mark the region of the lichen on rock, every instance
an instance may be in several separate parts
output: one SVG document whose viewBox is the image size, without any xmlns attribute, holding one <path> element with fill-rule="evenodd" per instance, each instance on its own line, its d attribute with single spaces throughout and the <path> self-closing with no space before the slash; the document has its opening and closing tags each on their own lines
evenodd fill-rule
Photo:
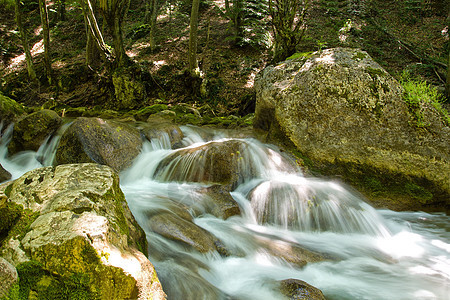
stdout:
<svg viewBox="0 0 450 300">
<path fill-rule="evenodd" d="M 364 181 L 364 177 L 376 175 L 379 180 L 393 189 L 402 190 L 407 183 L 419 185 L 434 196 L 425 203 L 405 201 L 397 208 L 406 209 L 421 209 L 435 205 L 446 206 L 450 205 L 450 154 L 448 150 L 448 142 L 450 138 L 450 128 L 442 122 L 431 122 L 434 127 L 424 130 L 416 127 L 406 105 L 402 99 L 403 90 L 400 84 L 379 65 L 365 52 L 358 49 L 336 48 L 313 53 L 310 57 L 301 57 L 268 67 L 258 75 L 255 84 L 257 98 L 254 127 L 268 131 L 268 140 L 282 140 L 294 146 L 300 153 L 313 161 L 316 168 L 329 175 L 344 174 L 348 182 L 358 184 Z"/>
<path fill-rule="evenodd" d="M 82 280 L 85 292 L 91 296 L 81 299 L 147 299 L 153 297 L 157 299 L 166 299 L 152 265 L 142 252 L 147 253 L 146 236 L 131 214 L 119 185 L 119 177 L 110 167 L 96 164 L 75 164 L 42 168 L 30 171 L 14 182 L 8 194 L 9 200 L 37 214 L 36 219 L 26 227 L 20 235 L 16 235 L 4 243 L 1 254 L 19 268 L 27 266 L 22 273 L 39 274 L 41 281 L 22 293 L 36 293 L 44 298 L 55 286 L 73 285 L 74 281 Z M 24 278 L 24 283 L 30 278 Z"/>
</svg>

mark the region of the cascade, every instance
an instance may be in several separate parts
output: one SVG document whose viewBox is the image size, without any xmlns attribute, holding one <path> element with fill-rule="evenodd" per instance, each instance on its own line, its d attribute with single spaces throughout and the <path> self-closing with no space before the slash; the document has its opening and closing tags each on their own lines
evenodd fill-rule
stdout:
<svg viewBox="0 0 450 300">
<path fill-rule="evenodd" d="M 447 299 L 450 288 L 450 236 L 448 228 L 450 218 L 443 213 L 403 212 L 375 209 L 363 200 L 361 196 L 337 181 L 309 177 L 304 175 L 292 159 L 274 147 L 250 138 L 236 138 L 226 132 L 185 126 L 181 148 L 172 150 L 168 136 L 162 134 L 160 138 L 145 142 L 140 154 L 129 168 L 120 173 L 121 187 L 136 219 L 145 231 L 149 242 L 149 258 L 155 266 L 164 289 L 170 299 L 284 299 L 275 286 L 281 280 L 292 278 L 303 280 L 320 289 L 328 299 Z M 60 134 L 50 137 L 38 152 L 27 151 L 8 157 L 7 147 L 12 131 L 11 127 L 3 131 L 0 142 L 0 163 L 16 178 L 31 169 L 45 165 L 51 165 Z M 198 232 L 214 239 L 211 251 L 200 251 L 193 246 L 198 234 L 193 234 L 188 242 L 169 238 L 156 229 L 154 220 L 163 220 L 164 216 L 169 220 L 175 219 L 184 224 L 199 228 Z M 227 215 L 219 215 L 215 199 L 217 195 L 227 195 L 236 206 L 225 205 Z"/>
</svg>

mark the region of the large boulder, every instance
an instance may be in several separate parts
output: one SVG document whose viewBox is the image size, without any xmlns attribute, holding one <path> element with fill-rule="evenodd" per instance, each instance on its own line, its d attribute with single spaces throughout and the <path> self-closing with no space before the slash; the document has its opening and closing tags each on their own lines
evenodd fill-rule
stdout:
<svg viewBox="0 0 450 300">
<path fill-rule="evenodd" d="M 44 141 L 59 128 L 62 122 L 62 118 L 55 112 L 51 110 L 45 109 L 26 116 L 15 123 L 13 131 L 12 139 L 8 146 L 8 151 L 11 155 L 24 150 L 30 150 L 37 151 Z"/>
<path fill-rule="evenodd" d="M 244 141 L 238 140 L 226 140 L 224 141 L 216 141 L 207 143 L 197 147 L 179 149 L 161 161 L 156 170 L 155 174 L 157 178 L 168 181 L 213 183 L 222 184 L 234 186 L 238 183 L 250 178 L 256 173 L 254 164 L 248 157 L 248 146 Z"/>
<path fill-rule="evenodd" d="M 142 146 L 142 142 L 139 131 L 127 124 L 109 120 L 104 120 L 100 118 L 87 118 L 81 117 L 76 119 L 64 133 L 61 138 L 55 157 L 55 165 L 63 164 L 93 162 L 110 166 L 115 170 L 119 171 L 130 165 L 132 161 L 140 152 Z"/>
<path fill-rule="evenodd" d="M 68 298 L 79 297 L 84 299 L 166 299 L 153 266 L 143 253 L 147 252 L 146 236 L 131 214 L 119 185 L 119 177 L 110 167 L 94 164 L 75 164 L 42 168 L 30 171 L 12 183 L 5 191 L 10 201 L 23 207 L 22 216 L 11 229 L 1 249 L 0 254 L 18 269 L 21 293 L 25 292 L 29 297 L 46 298 L 50 299 L 62 291 Z"/>
<path fill-rule="evenodd" d="M 0 124 L 4 123 L 2 124 L 5 126 L 13 122 L 19 118 L 19 117 L 25 113 L 23 106 L 12 99 L 3 95 L 4 94 L 0 93 Z"/>
<path fill-rule="evenodd" d="M 449 149 L 450 129 L 436 112 L 426 129 L 419 128 L 402 97 L 403 90 L 400 84 L 364 52 L 356 49 L 337 48 L 325 50 L 268 67 L 258 75 L 255 84 L 257 98 L 254 127 L 268 131 L 268 140 L 283 140 L 313 162 L 315 167 L 327 174 L 342 174 L 347 180 L 372 192 L 375 188 L 383 199 L 387 195 L 380 192 L 388 189 L 392 201 L 388 206 L 399 209 L 423 208 L 435 205 L 450 205 L 450 154 Z M 376 195 L 372 194 L 374 200 Z"/>
</svg>

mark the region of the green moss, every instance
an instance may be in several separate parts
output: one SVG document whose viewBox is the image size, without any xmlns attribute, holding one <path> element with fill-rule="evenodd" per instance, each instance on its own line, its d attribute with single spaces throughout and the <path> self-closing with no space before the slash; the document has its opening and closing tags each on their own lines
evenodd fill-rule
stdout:
<svg viewBox="0 0 450 300">
<path fill-rule="evenodd" d="M 293 60 L 299 58 L 306 59 L 310 58 L 313 54 L 314 52 L 310 51 L 312 52 L 304 52 L 296 53 L 291 56 L 285 59 L 288 60 Z"/>
<path fill-rule="evenodd" d="M 2 245 L 3 239 L 7 236 L 10 229 L 17 221 L 20 217 L 22 213 L 23 209 L 23 207 L 12 202 L 8 202 L 0 206 L 0 245 Z"/>
<path fill-rule="evenodd" d="M 366 54 L 362 52 L 357 52 L 352 58 L 352 59 L 357 60 L 361 60 L 367 58 L 367 54 Z"/>
<path fill-rule="evenodd" d="M 418 200 L 421 204 L 426 204 L 432 200 L 433 196 L 431 192 L 424 188 L 416 184 L 411 182 L 407 182 L 405 185 L 405 191 L 408 195 L 414 199 Z"/>
<path fill-rule="evenodd" d="M 19 283 L 14 283 L 10 288 L 8 292 L 8 295 L 0 298 L 0 300 L 19 300 L 20 298 L 19 294 L 20 292 L 20 287 Z"/>
<path fill-rule="evenodd" d="M 42 299 L 94 299 L 99 299 L 98 294 L 90 288 L 90 279 L 88 275 L 80 273 L 73 274 L 66 277 L 56 275 L 46 271 L 40 263 L 35 261 L 30 261 L 18 265 L 17 270 L 19 277 L 18 299 L 27 299 L 31 298 Z"/>
<path fill-rule="evenodd" d="M 7 236 L 4 240 L 8 240 L 12 238 L 16 239 L 21 240 L 29 230 L 30 225 L 34 222 L 39 215 L 39 212 L 33 212 L 33 211 L 29 209 L 24 209 L 26 210 L 22 210 L 20 218 L 15 221 L 14 225 L 10 228 Z"/>
<path fill-rule="evenodd" d="M 366 67 L 365 70 L 371 77 L 371 78 L 375 80 L 378 77 L 376 76 L 381 77 L 386 76 L 386 74 L 384 70 L 379 68 Z"/>
</svg>

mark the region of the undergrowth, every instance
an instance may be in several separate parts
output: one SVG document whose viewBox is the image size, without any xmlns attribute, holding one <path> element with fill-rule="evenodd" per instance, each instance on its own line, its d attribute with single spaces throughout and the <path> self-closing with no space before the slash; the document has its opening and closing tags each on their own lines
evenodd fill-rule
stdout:
<svg viewBox="0 0 450 300">
<path fill-rule="evenodd" d="M 426 128 L 429 124 L 425 116 L 425 110 L 429 109 L 430 105 L 438 112 L 446 126 L 450 126 L 450 116 L 446 109 L 442 108 L 443 97 L 436 89 L 426 82 L 427 81 L 412 78 L 410 73 L 406 71 L 403 71 L 400 82 L 404 89 L 404 93 L 403 98 L 415 120 L 418 127 Z"/>
</svg>

